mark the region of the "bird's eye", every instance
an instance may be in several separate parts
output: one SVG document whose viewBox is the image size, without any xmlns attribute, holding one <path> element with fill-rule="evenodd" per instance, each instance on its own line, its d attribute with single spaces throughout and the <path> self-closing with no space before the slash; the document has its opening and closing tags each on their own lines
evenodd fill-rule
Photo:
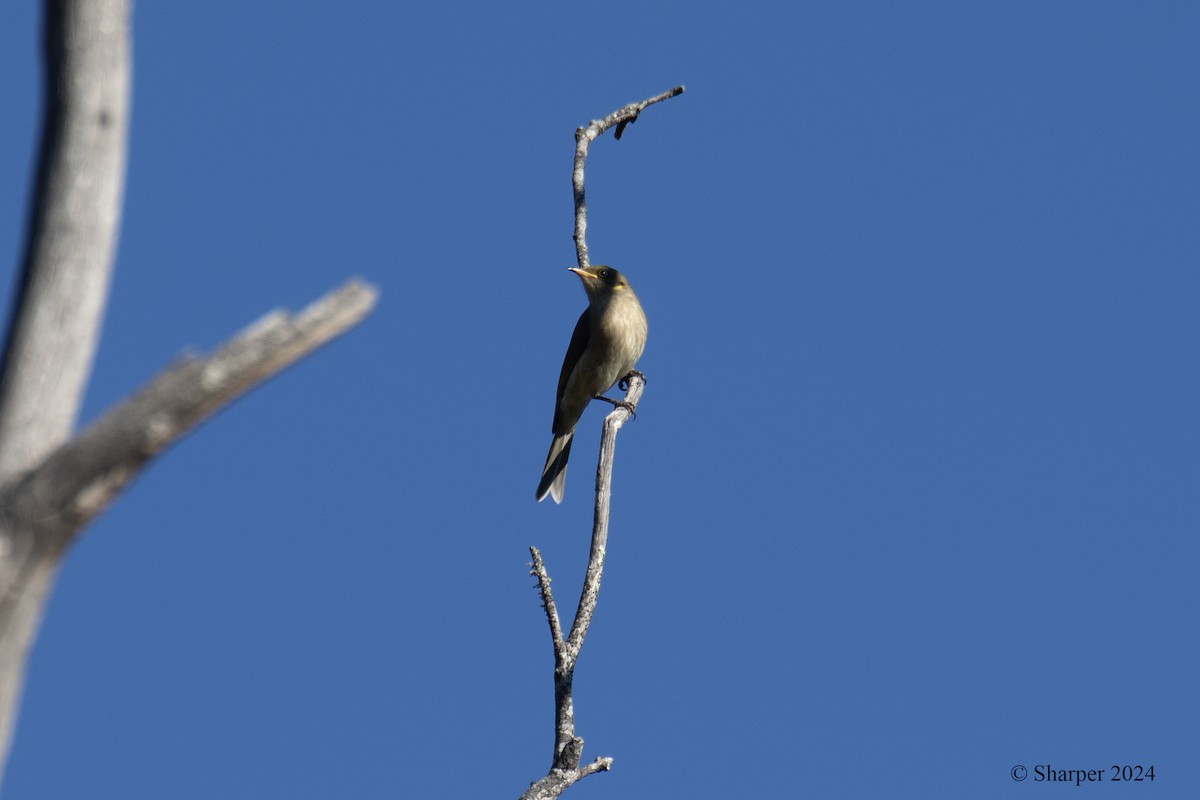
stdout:
<svg viewBox="0 0 1200 800">
<path fill-rule="evenodd" d="M 609 272 L 607 269 L 603 269 L 599 271 L 599 276 L 603 278 L 607 278 L 609 276 Z"/>
</svg>

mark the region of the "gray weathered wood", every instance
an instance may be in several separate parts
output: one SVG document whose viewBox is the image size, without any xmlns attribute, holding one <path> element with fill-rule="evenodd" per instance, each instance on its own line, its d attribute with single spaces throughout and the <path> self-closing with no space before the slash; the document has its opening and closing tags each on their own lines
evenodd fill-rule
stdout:
<svg viewBox="0 0 1200 800">
<path fill-rule="evenodd" d="M 129 8 L 127 0 L 67 0 L 45 3 L 46 103 L 40 153 L 20 287 L 0 374 L 0 479 L 30 465 L 69 436 L 75 423 L 92 363 L 106 301 L 119 224 L 125 170 L 130 84 Z"/>
<path fill-rule="evenodd" d="M 118 231 L 125 172 L 130 85 L 129 3 L 125 0 L 48 0 L 44 8 L 46 93 L 41 146 L 21 277 L 0 372 L 0 483 L 34 464 L 69 437 L 75 424 L 92 364 L 107 296 Z M 26 656 L 38 626 L 55 564 L 38 551 L 40 543 L 3 524 L 0 516 L 0 768 L 7 758 Z M 10 580 L 18 571 L 23 576 L 19 586 Z"/>
<path fill-rule="evenodd" d="M 35 535 L 48 549 L 61 550 L 135 477 L 144 464 L 221 407 L 357 324 L 375 306 L 376 289 L 354 280 L 294 315 L 279 311 L 268 314 L 206 357 L 182 358 L 132 396 L 50 454 L 37 467 L 0 488 L 0 519 Z"/>
<path fill-rule="evenodd" d="M 357 324 L 375 305 L 377 290 L 360 282 L 350 282 L 295 315 L 273 311 L 207 357 L 184 359 L 171 366 L 133 396 L 105 414 L 71 440 L 60 445 L 35 466 L 0 486 L 0 673 L 4 679 L 4 695 L 0 697 L 0 713 L 10 730 L 16 715 L 24 667 L 61 554 L 83 530 L 140 473 L 146 463 L 229 402 Z"/>
<path fill-rule="evenodd" d="M 573 676 L 583 643 L 595 613 L 607 549 L 612 476 L 617 432 L 631 416 L 643 393 L 645 381 L 640 373 L 634 373 L 623 403 L 606 417 L 603 425 L 596 479 L 596 497 L 590 555 L 580 600 L 571 629 L 564 637 L 551 589 L 551 582 L 539 549 L 531 547 L 532 573 L 537 579 L 554 646 L 555 746 L 551 767 L 546 776 L 532 784 L 521 800 L 557 798 L 568 787 L 587 775 L 611 769 L 612 757 L 601 757 L 581 767 L 584 740 L 576 734 L 573 703 Z"/>
<path fill-rule="evenodd" d="M 522 796 L 522 800 L 549 800 L 557 797 L 571 785 L 587 775 L 610 769 L 614 759 L 602 756 L 581 767 L 584 740 L 576 734 L 573 701 L 573 678 L 576 663 L 595 612 L 606 557 L 611 494 L 611 486 L 616 434 L 624 423 L 631 418 L 645 386 L 645 376 L 635 371 L 628 377 L 627 397 L 605 418 L 597 470 L 594 520 L 589 562 L 571 630 L 564 636 L 551 589 L 551 581 L 540 552 L 536 547 L 530 547 L 532 561 L 531 572 L 537 578 L 554 645 L 555 745 L 550 769 L 546 776 L 534 782 Z M 577 129 L 572 181 L 575 212 L 574 236 L 579 267 L 590 265 L 586 240 L 587 218 L 585 184 L 585 169 L 590 142 L 616 125 L 616 138 L 646 107 L 683 93 L 685 87 L 677 86 L 657 96 L 624 106 L 607 116 Z"/>
<path fill-rule="evenodd" d="M 83 529 L 141 471 L 146 462 L 228 402 L 356 324 L 371 310 L 377 291 L 361 282 L 351 282 L 295 316 L 276 311 L 207 357 L 182 360 L 72 439 L 102 322 L 117 239 L 124 178 L 130 84 L 129 0 L 46 0 L 45 11 L 46 108 L 23 267 L 0 370 L 0 775 L 9 751 L 27 661 L 62 554 Z"/>
<path fill-rule="evenodd" d="M 575 212 L 574 240 L 576 245 L 578 266 L 583 269 L 589 266 L 589 254 L 586 241 L 587 211 L 584 175 L 590 143 L 612 127 L 616 126 L 615 138 L 619 139 L 625 127 L 636 120 L 642 111 L 648 106 L 671 98 L 683 93 L 686 89 L 681 84 L 657 96 L 629 104 L 598 120 L 593 120 L 586 126 L 579 127 L 576 131 L 576 147 L 573 166 L 572 180 Z"/>
</svg>

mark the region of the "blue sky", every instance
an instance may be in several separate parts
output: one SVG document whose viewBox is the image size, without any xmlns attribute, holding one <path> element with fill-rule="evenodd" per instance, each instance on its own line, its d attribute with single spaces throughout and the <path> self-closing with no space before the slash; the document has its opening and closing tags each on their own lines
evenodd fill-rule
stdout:
<svg viewBox="0 0 1200 800">
<path fill-rule="evenodd" d="M 1023 797 L 1035 792 L 1033 769 L 1156 765 L 1156 798 L 1198 796 L 1200 491 L 1200 269 L 1200 7 L 1190 3 L 488 4 L 138 3 L 135 12 L 135 92 L 127 198 L 117 271 L 84 417 L 94 419 L 186 349 L 209 349 L 275 306 L 299 307 L 356 274 L 381 288 L 379 308 L 361 327 L 220 414 L 154 465 L 69 553 L 36 647 L 3 795 L 7 798 L 515 797 L 547 768 L 552 742 L 551 647 L 527 565 L 529 544 L 542 548 L 562 606 L 573 606 L 586 557 L 601 406 L 584 416 L 562 507 L 534 503 L 561 357 L 585 299 L 572 265 L 570 170 L 575 126 L 683 82 L 687 94 L 648 110 L 619 143 L 608 135 L 593 146 L 588 175 L 591 256 L 625 270 L 650 316 L 646 397 L 618 441 L 609 560 L 598 613 L 576 673 L 576 713 L 587 757 L 614 756 L 614 771 L 574 786 L 567 797 Z M 0 8 L 0 241 L 6 305 L 21 244 L 38 111 L 37 13 L 29 0 Z M 1111 794 L 1107 782 L 1072 789 L 1076 798 Z"/>
</svg>

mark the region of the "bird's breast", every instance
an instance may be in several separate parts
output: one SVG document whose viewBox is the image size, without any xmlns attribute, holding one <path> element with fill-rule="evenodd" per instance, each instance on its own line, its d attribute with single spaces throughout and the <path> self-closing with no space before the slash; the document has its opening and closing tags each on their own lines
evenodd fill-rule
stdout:
<svg viewBox="0 0 1200 800">
<path fill-rule="evenodd" d="M 611 366 L 611 371 L 616 373 L 605 389 L 632 369 L 642 354 L 646 343 L 648 327 L 646 318 L 635 296 L 630 295 L 615 298 L 597 315 L 598 329 L 593 331 L 594 340 L 600 357 Z"/>
</svg>

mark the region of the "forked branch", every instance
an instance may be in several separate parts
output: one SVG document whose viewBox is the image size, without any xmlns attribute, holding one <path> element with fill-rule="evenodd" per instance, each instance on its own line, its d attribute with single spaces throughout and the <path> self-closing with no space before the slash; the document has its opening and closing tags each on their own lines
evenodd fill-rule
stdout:
<svg viewBox="0 0 1200 800">
<path fill-rule="evenodd" d="M 0 764 L 11 734 L 25 664 L 60 557 L 70 543 L 139 474 L 148 461 L 225 405 L 357 324 L 375 306 L 377 290 L 360 282 L 350 282 L 295 315 L 274 311 L 206 357 L 185 359 L 170 367 L 139 391 L 72 439 L 54 449 L 34 466 L 0 486 Z"/>
<path fill-rule="evenodd" d="M 354 281 L 297 315 L 274 313 L 208 357 L 180 362 L 72 439 L 91 368 L 107 297 L 118 234 L 124 181 L 130 99 L 130 0 L 44 0 L 45 113 L 23 265 L 0 367 L 0 775 L 7 757 L 27 660 L 63 550 L 136 476 L 147 461 L 228 402 L 356 324 L 373 307 L 377 291 Z"/>
<path fill-rule="evenodd" d="M 530 546 L 532 561 L 531 574 L 537 578 L 543 606 L 546 612 L 554 649 L 555 749 L 551 768 L 546 776 L 532 785 L 521 799 L 556 798 L 568 787 L 587 775 L 609 769 L 614 761 L 611 757 L 598 758 L 589 764 L 580 766 L 584 741 L 575 732 L 573 704 L 573 680 L 575 668 L 587 633 L 595 613 L 606 554 L 613 467 L 617 432 L 631 418 L 644 389 L 645 379 L 639 372 L 631 375 L 623 406 L 616 407 L 604 420 L 596 479 L 596 497 L 590 558 L 579 603 L 571 630 L 564 636 L 551 589 L 551 582 L 539 549 Z"/>
<path fill-rule="evenodd" d="M 546 776 L 532 784 L 521 800 L 547 800 L 558 797 L 565 789 L 587 775 L 610 769 L 614 760 L 603 756 L 581 767 L 584 740 L 576 734 L 573 705 L 573 680 L 575 668 L 596 609 L 607 549 L 612 477 L 616 435 L 625 422 L 632 418 L 645 386 L 645 377 L 633 371 L 622 385 L 627 391 L 623 402 L 619 403 L 604 421 L 597 472 L 593 530 L 589 560 L 578 606 L 570 630 L 564 635 L 551 589 L 551 581 L 540 552 L 531 546 L 531 574 L 536 577 L 551 633 L 555 657 L 554 683 L 555 703 L 555 742 L 551 768 Z M 575 241 L 579 267 L 589 266 L 586 238 L 587 218 L 584 179 L 589 143 L 615 125 L 617 139 L 646 107 L 681 94 L 685 87 L 679 86 L 657 96 L 626 106 L 577 130 L 573 175 L 575 218 Z"/>
</svg>

